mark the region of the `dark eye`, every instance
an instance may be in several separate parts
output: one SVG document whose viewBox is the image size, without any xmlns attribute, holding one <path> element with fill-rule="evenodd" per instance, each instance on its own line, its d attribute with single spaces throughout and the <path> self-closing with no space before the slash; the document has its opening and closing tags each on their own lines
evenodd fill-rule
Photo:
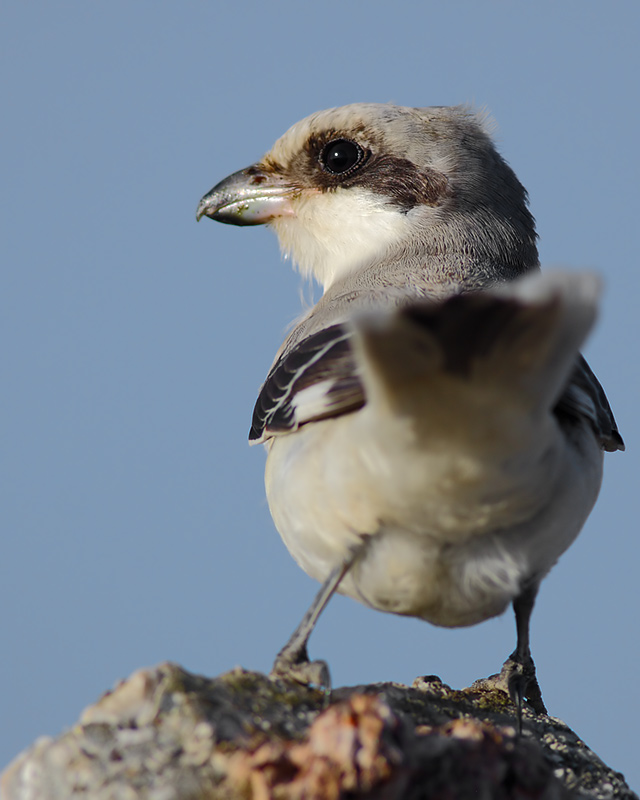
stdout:
<svg viewBox="0 0 640 800">
<path fill-rule="evenodd" d="M 338 175 L 342 175 L 354 169 L 364 158 L 364 151 L 359 145 L 352 141 L 344 139 L 338 139 L 327 144 L 322 151 L 320 157 L 320 162 L 324 170 L 330 173 Z"/>
</svg>

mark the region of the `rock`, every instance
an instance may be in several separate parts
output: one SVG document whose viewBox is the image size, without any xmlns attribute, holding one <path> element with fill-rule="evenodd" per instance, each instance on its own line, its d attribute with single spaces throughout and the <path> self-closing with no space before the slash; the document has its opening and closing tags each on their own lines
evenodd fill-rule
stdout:
<svg viewBox="0 0 640 800">
<path fill-rule="evenodd" d="M 458 800 L 464 798 L 533 799 L 588 798 L 637 798 L 618 773 L 611 770 L 561 721 L 525 710 L 524 736 L 516 737 L 514 711 L 506 693 L 476 686 L 455 692 L 434 676 L 417 679 L 412 687 L 390 684 L 342 688 L 329 693 L 278 681 L 239 668 L 214 679 L 192 675 L 176 665 L 167 663 L 135 673 L 83 712 L 77 725 L 57 738 L 42 738 L 10 764 L 1 779 L 4 800 L 68 800 L 81 797 L 93 800 L 230 800 L 241 799 L 324 800 L 339 798 Z"/>
</svg>

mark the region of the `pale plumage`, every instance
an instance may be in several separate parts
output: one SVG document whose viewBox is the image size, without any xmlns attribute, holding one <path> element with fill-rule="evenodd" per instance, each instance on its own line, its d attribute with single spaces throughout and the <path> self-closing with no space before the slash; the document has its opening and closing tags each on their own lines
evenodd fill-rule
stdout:
<svg viewBox="0 0 640 800">
<path fill-rule="evenodd" d="M 303 274 L 312 276 L 325 287 L 323 296 L 288 335 L 260 392 L 249 438 L 267 445 L 266 488 L 273 519 L 295 560 L 324 586 L 312 609 L 276 661 L 274 672 L 310 681 L 329 680 L 323 662 L 308 663 L 306 642 L 319 613 L 336 589 L 382 611 L 417 616 L 443 626 L 471 625 L 500 613 L 513 601 L 518 629 L 518 646 L 503 668 L 504 681 L 519 704 L 525 695 L 536 710 L 544 710 L 528 645 L 529 619 L 539 582 L 578 533 L 598 496 L 604 450 L 623 449 L 606 397 L 578 350 L 595 319 L 599 285 L 587 274 L 539 274 L 534 223 L 523 187 L 492 144 L 486 119 L 465 107 L 416 109 L 374 104 L 356 104 L 315 114 L 292 127 L 260 162 L 224 180 L 202 199 L 197 214 L 233 224 L 270 224 Z"/>
</svg>

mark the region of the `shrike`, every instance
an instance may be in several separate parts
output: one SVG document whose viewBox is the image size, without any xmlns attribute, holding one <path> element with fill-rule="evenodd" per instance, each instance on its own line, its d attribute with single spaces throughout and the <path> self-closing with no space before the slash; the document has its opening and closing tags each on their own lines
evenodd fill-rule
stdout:
<svg viewBox="0 0 640 800">
<path fill-rule="evenodd" d="M 377 104 L 356 104 L 315 113 L 287 131 L 261 161 L 222 180 L 200 202 L 196 215 L 235 225 L 269 224 L 304 276 L 312 276 L 325 288 L 321 300 L 301 318 L 281 346 L 256 402 L 249 440 L 267 445 L 266 492 L 274 521 L 293 558 L 323 586 L 310 609 L 276 660 L 272 674 L 327 685 L 330 678 L 324 661 L 309 662 L 306 643 L 319 615 L 335 590 L 382 611 L 418 617 L 447 628 L 472 625 L 502 613 L 511 602 L 516 616 L 517 644 L 498 679 L 521 709 L 525 697 L 536 712 L 545 711 L 529 646 L 529 619 L 541 580 L 577 536 L 598 497 L 604 452 L 625 449 L 604 393 L 579 350 L 595 319 L 600 283 L 591 273 L 540 274 L 534 222 L 522 184 L 494 147 L 485 117 L 465 107 L 411 108 Z"/>
</svg>

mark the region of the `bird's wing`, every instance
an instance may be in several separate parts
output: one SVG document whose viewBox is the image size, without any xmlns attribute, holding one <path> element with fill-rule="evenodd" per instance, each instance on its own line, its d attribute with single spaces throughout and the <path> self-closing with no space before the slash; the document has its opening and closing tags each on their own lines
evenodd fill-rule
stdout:
<svg viewBox="0 0 640 800">
<path fill-rule="evenodd" d="M 618 429 L 604 390 L 582 355 L 579 355 L 570 381 L 558 402 L 555 411 L 558 416 L 577 420 L 586 418 L 597 436 L 604 450 L 611 452 L 625 449 L 624 443 Z"/>
<path fill-rule="evenodd" d="M 294 431 L 302 424 L 353 411 L 363 406 L 365 402 L 363 386 L 357 375 L 351 340 L 352 332 L 346 325 L 336 324 L 305 338 L 276 362 L 261 389 L 254 410 L 249 439 L 252 443 L 262 442 L 275 435 Z"/>
<path fill-rule="evenodd" d="M 304 339 L 280 357 L 268 375 L 256 402 L 249 438 L 252 443 L 263 442 L 274 436 L 295 431 L 303 424 L 355 411 L 366 403 L 369 367 L 357 366 L 362 356 L 384 372 L 383 382 L 396 384 L 410 382 L 432 362 L 436 371 L 461 374 L 494 373 L 497 388 L 521 382 L 520 390 L 532 396 L 532 402 L 552 403 L 555 415 L 565 424 L 587 420 L 604 450 L 625 449 L 604 392 L 584 358 L 579 354 L 572 369 L 569 351 L 567 366 L 563 367 L 556 356 L 549 357 L 545 336 L 553 337 L 559 308 L 555 297 L 530 303 L 519 297 L 500 296 L 489 292 L 456 295 L 439 304 L 419 302 L 362 323 L 333 325 Z M 538 401 L 526 375 L 544 369 L 542 393 Z M 571 316 L 570 326 L 577 326 L 576 318 Z M 556 380 L 561 381 L 556 390 L 552 388 Z M 538 364 L 538 349 L 543 362 Z M 525 380 L 516 378 L 519 371 Z M 569 379 L 560 377 L 569 373 Z"/>
</svg>

